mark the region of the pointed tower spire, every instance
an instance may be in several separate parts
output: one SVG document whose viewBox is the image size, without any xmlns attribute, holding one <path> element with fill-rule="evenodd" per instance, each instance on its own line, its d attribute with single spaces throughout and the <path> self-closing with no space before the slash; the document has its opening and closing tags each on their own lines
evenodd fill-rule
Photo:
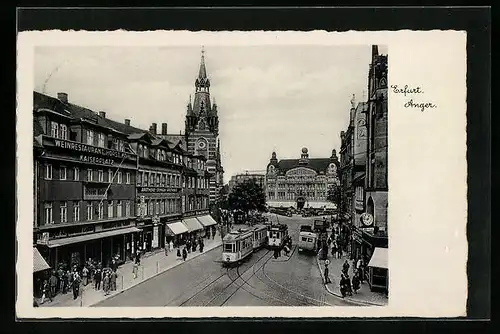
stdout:
<svg viewBox="0 0 500 334">
<path fill-rule="evenodd" d="M 201 79 L 205 79 L 207 78 L 206 71 L 205 63 L 204 54 L 205 53 L 204 46 L 202 46 L 201 55 L 201 60 L 199 72 L 198 78 Z"/>
<path fill-rule="evenodd" d="M 220 139 L 218 139 L 217 142 L 216 158 L 217 162 L 219 162 L 219 164 L 221 160 L 220 151 Z"/>
<path fill-rule="evenodd" d="M 378 45 L 372 45 L 372 58 L 377 56 L 379 55 L 378 50 Z"/>
</svg>

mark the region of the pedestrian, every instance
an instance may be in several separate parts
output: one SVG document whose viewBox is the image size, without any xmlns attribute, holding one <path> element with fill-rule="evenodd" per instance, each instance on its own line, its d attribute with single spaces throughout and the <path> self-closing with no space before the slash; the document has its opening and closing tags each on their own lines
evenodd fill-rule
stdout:
<svg viewBox="0 0 500 334">
<path fill-rule="evenodd" d="M 182 257 L 185 262 L 188 254 L 188 252 L 185 247 L 182 252 Z"/>
<path fill-rule="evenodd" d="M 202 237 L 201 239 L 200 237 L 199 242 L 200 253 L 202 253 L 204 248 L 204 243 Z"/>
<path fill-rule="evenodd" d="M 192 244 L 192 251 L 193 253 L 196 252 L 197 246 L 197 241 L 196 243 L 195 239 L 193 239 Z"/>
<path fill-rule="evenodd" d="M 103 290 L 105 295 L 109 295 L 110 283 L 110 278 L 108 273 L 106 272 L 104 276 L 103 283 Z"/>
<path fill-rule="evenodd" d="M 359 258 L 357 262 L 356 267 L 358 272 L 360 283 L 363 283 L 363 278 L 364 274 L 363 269 L 363 262 L 361 258 Z"/>
<path fill-rule="evenodd" d="M 73 276 L 72 284 L 73 296 L 74 300 L 78 298 L 80 285 L 81 281 L 80 277 L 75 267 L 75 270 Z"/>
<path fill-rule="evenodd" d="M 167 256 L 168 256 L 169 247 L 167 242 L 166 244 L 165 242 L 164 252 L 166 257 Z"/>
<path fill-rule="evenodd" d="M 359 270 L 358 272 L 357 270 L 352 279 L 352 288 L 355 294 L 357 294 L 357 292 L 360 288 L 360 283 L 359 274 Z"/>
<path fill-rule="evenodd" d="M 116 291 L 116 285 L 117 275 L 116 271 L 111 271 L 110 276 L 110 290 L 112 291 Z"/>
<path fill-rule="evenodd" d="M 328 264 L 325 263 L 324 276 L 325 284 L 327 284 L 331 283 L 331 281 L 329 277 L 329 271 Z"/>
<path fill-rule="evenodd" d="M 82 270 L 82 281 L 84 286 L 86 286 L 88 283 L 88 279 L 89 271 L 86 265 L 85 265 Z"/>
<path fill-rule="evenodd" d="M 348 274 L 348 271 L 350 266 L 347 259 L 346 259 L 343 265 L 343 271 L 347 277 Z"/>
<path fill-rule="evenodd" d="M 43 304 L 46 297 L 48 297 L 51 302 L 52 302 L 52 297 L 50 295 L 50 289 L 49 284 L 46 279 L 43 283 L 42 293 L 41 304 Z"/>
<path fill-rule="evenodd" d="M 191 243 L 189 239 L 186 241 L 185 249 L 184 247 L 185 250 L 187 247 L 187 252 L 190 252 L 191 250 Z"/>
<path fill-rule="evenodd" d="M 170 252 L 173 252 L 174 248 L 174 244 L 172 240 L 170 240 L 169 244 Z"/>
<path fill-rule="evenodd" d="M 95 282 L 95 290 L 100 290 L 102 277 L 102 272 L 100 268 L 98 266 L 95 270 L 94 278 Z"/>
<path fill-rule="evenodd" d="M 178 246 L 177 251 L 177 259 L 180 260 L 181 258 L 182 257 L 180 248 Z"/>
<path fill-rule="evenodd" d="M 57 289 L 57 281 L 56 272 L 54 271 L 53 270 L 52 274 L 49 279 L 49 286 L 50 290 L 49 293 L 50 299 L 52 302 L 52 298 L 55 297 Z"/>
<path fill-rule="evenodd" d="M 135 279 L 137 278 L 138 270 L 138 263 L 135 261 L 134 260 L 132 271 L 134 280 Z"/>
<path fill-rule="evenodd" d="M 337 251 L 338 259 L 341 259 L 342 257 L 342 247 L 341 242 L 340 244 L 337 240 L 337 248 L 336 246 Z"/>
<path fill-rule="evenodd" d="M 64 278 L 65 272 L 62 267 L 63 266 L 60 266 L 57 272 L 58 282 L 59 289 L 58 289 L 60 293 L 63 293 L 64 283 Z"/>
</svg>

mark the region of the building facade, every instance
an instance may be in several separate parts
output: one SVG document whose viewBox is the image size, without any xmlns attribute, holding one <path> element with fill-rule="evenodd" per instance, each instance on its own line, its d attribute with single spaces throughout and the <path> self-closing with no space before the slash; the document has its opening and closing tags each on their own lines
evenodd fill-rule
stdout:
<svg viewBox="0 0 500 334">
<path fill-rule="evenodd" d="M 368 265 L 373 256 L 387 253 L 376 249 L 388 247 L 387 219 L 388 205 L 388 177 L 387 154 L 388 134 L 387 79 L 387 55 L 380 55 L 377 46 L 372 46 L 372 60 L 369 71 L 368 80 L 368 100 L 360 102 L 356 107 L 353 96 L 349 125 L 346 131 L 341 131 L 341 181 L 343 209 L 349 214 L 350 220 L 347 226 L 350 238 L 350 253 L 352 258 L 363 259 L 364 264 Z M 371 286 L 383 287 L 387 290 L 388 275 L 387 268 L 369 267 L 369 282 Z"/>
<path fill-rule="evenodd" d="M 265 182 L 266 172 L 264 171 L 246 171 L 245 173 L 241 173 L 239 174 L 233 175 L 229 181 L 228 186 L 230 191 L 238 184 L 242 183 L 247 180 L 253 180 L 263 188 L 261 189 L 265 189 Z"/>
<path fill-rule="evenodd" d="M 89 109 L 69 103 L 67 94 L 59 93 L 57 99 L 34 91 L 33 101 L 34 133 L 34 215 L 33 230 L 34 244 L 52 268 L 58 268 L 59 264 L 80 266 L 89 258 L 107 265 L 114 256 L 123 261 L 131 259 L 136 251 L 147 252 L 163 247 L 170 240 L 181 243 L 191 236 L 203 236 L 212 231 L 216 223 L 209 215 L 209 180 L 212 174 L 208 173 L 205 156 L 188 154 L 179 141 L 175 144 L 156 134 L 155 125 L 148 131 L 132 127 L 128 118 L 122 123 L 108 119 L 103 111 L 95 112 Z M 193 223 L 202 233 L 191 233 Z"/>
<path fill-rule="evenodd" d="M 309 158 L 308 149 L 303 147 L 300 159 L 283 159 L 278 161 L 276 153 L 274 151 L 266 170 L 265 185 L 266 199 L 269 206 L 274 207 L 293 207 L 299 209 L 310 207 L 313 208 L 335 208 L 334 204 L 328 201 L 327 202 L 328 188 L 339 185 L 338 173 L 339 163 L 338 158 L 334 149 L 330 158 Z"/>
</svg>

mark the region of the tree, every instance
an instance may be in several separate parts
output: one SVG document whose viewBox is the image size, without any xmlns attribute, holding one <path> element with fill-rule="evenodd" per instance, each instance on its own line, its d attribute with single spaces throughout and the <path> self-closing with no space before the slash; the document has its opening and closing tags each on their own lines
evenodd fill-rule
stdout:
<svg viewBox="0 0 500 334">
<path fill-rule="evenodd" d="M 264 190 L 254 179 L 250 179 L 236 185 L 228 195 L 228 204 L 230 209 L 235 210 L 241 210 L 246 217 L 250 211 L 256 210 L 260 212 L 265 212 L 266 208 L 266 199 Z"/>
</svg>

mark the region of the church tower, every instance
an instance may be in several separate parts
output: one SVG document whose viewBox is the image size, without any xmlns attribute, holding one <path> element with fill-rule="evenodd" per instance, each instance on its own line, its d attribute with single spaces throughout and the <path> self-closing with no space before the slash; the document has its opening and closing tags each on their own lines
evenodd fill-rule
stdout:
<svg viewBox="0 0 500 334">
<path fill-rule="evenodd" d="M 220 190 L 223 186 L 223 171 L 220 154 L 220 143 L 218 139 L 219 131 L 219 125 L 217 105 L 214 98 L 211 102 L 210 91 L 210 81 L 208 77 L 205 62 L 205 52 L 202 48 L 201 55 L 201 60 L 198 75 L 195 81 L 195 92 L 193 102 L 190 95 L 186 111 L 185 132 L 187 147 L 188 152 L 195 155 L 202 155 L 206 157 L 207 161 L 207 169 L 213 175 L 210 180 L 210 198 L 211 202 L 215 200 Z"/>
</svg>

